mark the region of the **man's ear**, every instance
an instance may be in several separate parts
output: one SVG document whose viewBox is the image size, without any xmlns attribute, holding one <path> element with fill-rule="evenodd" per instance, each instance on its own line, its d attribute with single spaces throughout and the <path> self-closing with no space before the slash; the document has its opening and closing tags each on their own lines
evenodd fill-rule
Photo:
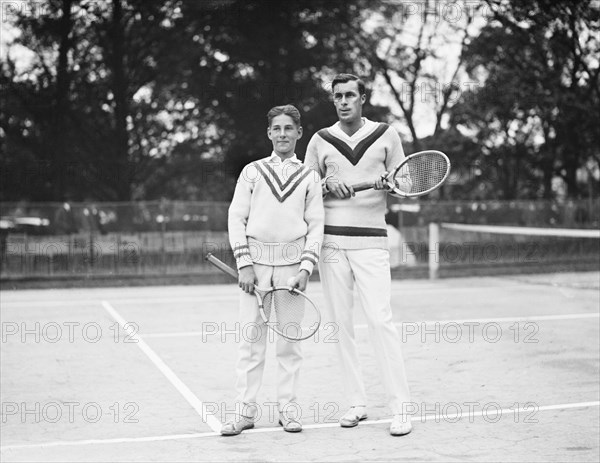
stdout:
<svg viewBox="0 0 600 463">
<path fill-rule="evenodd" d="M 300 139 L 302 137 L 303 133 L 303 129 L 300 125 L 300 127 L 298 127 L 298 139 Z"/>
<path fill-rule="evenodd" d="M 362 94 L 360 98 L 361 102 L 361 105 L 364 105 L 366 101 L 366 94 Z"/>
</svg>

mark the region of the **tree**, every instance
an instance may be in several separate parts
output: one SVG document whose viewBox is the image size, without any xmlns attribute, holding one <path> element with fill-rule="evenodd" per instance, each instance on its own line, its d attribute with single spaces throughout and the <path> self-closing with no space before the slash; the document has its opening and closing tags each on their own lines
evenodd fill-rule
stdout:
<svg viewBox="0 0 600 463">
<path fill-rule="evenodd" d="M 482 150 L 479 163 L 497 171 L 497 181 L 489 184 L 489 195 L 505 198 L 526 197 L 554 197 L 553 180 L 558 177 L 565 182 L 568 196 L 575 198 L 598 191 L 597 176 L 587 175 L 588 188 L 582 188 L 578 180 L 578 172 L 590 170 L 598 172 L 600 159 L 597 147 L 600 142 L 600 97 L 598 55 L 599 13 L 589 2 L 551 1 L 540 0 L 535 2 L 514 1 L 509 4 L 488 0 L 492 19 L 466 51 L 467 69 L 471 76 L 484 78 L 484 83 L 464 94 L 460 103 L 452 110 L 452 122 L 481 142 Z"/>
<path fill-rule="evenodd" d="M 32 199 L 38 199 L 40 195 L 58 198 L 65 196 L 67 188 L 64 170 L 72 156 L 66 130 L 70 111 L 69 93 L 71 85 L 71 74 L 67 58 L 73 47 L 73 21 L 71 11 L 74 4 L 73 0 L 65 0 L 61 2 L 50 2 L 46 11 L 53 17 L 40 23 L 34 16 L 21 18 L 19 22 L 22 32 L 21 43 L 26 42 L 34 57 L 35 77 L 16 82 L 16 65 L 9 57 L 2 65 L 2 99 L 6 104 L 0 120 L 4 144 L 8 156 L 2 160 L 8 186 L 17 187 L 17 197 L 11 197 L 11 190 L 3 190 L 2 199 L 16 199 L 23 193 L 18 187 L 24 183 L 31 192 Z M 55 64 L 49 64 L 48 43 L 56 44 L 58 51 Z M 15 176 L 13 168 L 20 164 L 21 172 Z"/>
<path fill-rule="evenodd" d="M 337 23 L 347 21 L 368 2 L 359 0 L 353 2 L 316 0 L 297 2 L 242 1 L 186 2 L 179 0 L 116 0 L 106 3 L 78 0 L 52 0 L 53 7 L 36 16 L 19 15 L 14 24 L 23 32 L 15 44 L 33 50 L 45 60 L 31 61 L 23 73 L 10 60 L 2 69 L 2 82 L 10 85 L 5 95 L 11 111 L 0 118 L 2 143 L 7 148 L 11 175 L 28 171 L 27 156 L 34 164 L 45 159 L 52 169 L 40 169 L 33 177 L 47 187 L 33 191 L 27 187 L 2 190 L 2 199 L 59 200 L 65 194 L 77 199 L 122 200 L 169 194 L 184 195 L 185 199 L 212 199 L 225 180 L 222 175 L 208 176 L 205 170 L 221 164 L 229 180 L 219 199 L 225 199 L 243 165 L 270 152 L 266 131 L 266 113 L 272 105 L 294 103 L 305 113 L 304 124 L 308 134 L 336 119 L 322 80 L 340 69 L 352 69 L 353 57 L 344 36 L 336 32 Z M 55 23 L 71 27 L 58 58 L 52 52 L 62 40 Z M 49 111 L 47 103 L 51 95 L 61 95 L 58 115 Z M 214 187 L 197 187 L 198 178 L 217 182 Z M 301 155 L 308 141 L 307 135 L 298 146 Z M 52 133 L 60 145 L 52 149 Z M 64 77 L 56 78 L 59 66 Z M 57 173 L 67 176 L 61 183 Z M 180 163 L 190 162 L 187 170 Z"/>
<path fill-rule="evenodd" d="M 463 51 L 477 30 L 472 26 L 480 7 L 477 3 L 460 1 L 444 2 L 426 0 L 422 2 L 383 2 L 368 9 L 365 17 L 347 24 L 353 32 L 351 40 L 363 56 L 363 67 L 375 77 L 380 76 L 384 83 L 379 90 L 389 94 L 393 102 L 388 106 L 398 105 L 402 122 L 406 125 L 411 150 L 417 151 L 424 147 L 416 125 L 423 124 L 423 114 L 432 113 L 433 125 L 429 133 L 437 135 L 443 127 L 443 122 L 460 86 L 458 80 L 463 70 Z M 456 60 L 447 59 L 456 54 Z"/>
</svg>

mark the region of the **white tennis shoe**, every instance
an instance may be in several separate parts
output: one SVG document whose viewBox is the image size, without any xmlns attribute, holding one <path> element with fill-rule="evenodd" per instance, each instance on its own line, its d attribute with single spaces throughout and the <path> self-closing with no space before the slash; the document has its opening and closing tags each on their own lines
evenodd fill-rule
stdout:
<svg viewBox="0 0 600 463">
<path fill-rule="evenodd" d="M 221 431 L 221 435 L 226 436 L 230 436 L 239 435 L 243 430 L 254 428 L 254 423 L 253 418 L 242 416 L 244 415 L 238 415 L 235 420 L 229 421 L 222 426 Z"/>
<path fill-rule="evenodd" d="M 392 436 L 402 436 L 408 434 L 412 431 L 412 427 L 411 420 L 410 416 L 405 416 L 401 414 L 398 414 L 393 416 L 389 431 Z"/>
<path fill-rule="evenodd" d="M 348 428 L 357 426 L 360 421 L 367 419 L 366 408 L 365 406 L 353 406 L 340 418 L 339 422 L 341 427 L 345 427 Z"/>
<path fill-rule="evenodd" d="M 280 413 L 279 425 L 283 426 L 284 431 L 293 433 L 302 431 L 302 424 L 300 419 L 288 417 L 286 413 Z"/>
</svg>

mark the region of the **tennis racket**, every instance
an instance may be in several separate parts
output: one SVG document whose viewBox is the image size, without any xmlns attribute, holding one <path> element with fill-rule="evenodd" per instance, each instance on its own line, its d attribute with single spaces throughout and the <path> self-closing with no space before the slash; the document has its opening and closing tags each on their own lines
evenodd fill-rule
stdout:
<svg viewBox="0 0 600 463">
<path fill-rule="evenodd" d="M 275 286 L 268 288 L 260 288 L 255 285 L 253 294 L 256 298 L 261 317 L 267 326 L 275 332 L 286 339 L 293 341 L 300 341 L 310 338 L 318 331 L 321 321 L 321 313 L 312 300 L 302 292 L 296 289 L 292 289 L 288 286 Z M 205 258 L 213 265 L 236 280 L 238 279 L 238 272 L 210 253 Z"/>
<path fill-rule="evenodd" d="M 408 156 L 388 174 L 385 178 L 390 187 L 390 191 L 399 196 L 406 197 L 418 197 L 429 193 L 440 187 L 445 181 L 449 175 L 451 166 L 450 161 L 446 155 L 439 151 L 429 150 L 419 152 Z M 355 192 L 366 190 L 374 187 L 373 182 L 364 182 L 352 186 Z"/>
</svg>

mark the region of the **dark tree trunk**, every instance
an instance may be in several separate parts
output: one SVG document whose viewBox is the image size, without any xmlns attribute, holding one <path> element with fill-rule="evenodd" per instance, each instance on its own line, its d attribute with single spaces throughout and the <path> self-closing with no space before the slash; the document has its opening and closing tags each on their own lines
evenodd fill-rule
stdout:
<svg viewBox="0 0 600 463">
<path fill-rule="evenodd" d="M 123 45 L 124 45 L 124 24 L 121 0 L 113 0 L 112 48 L 112 63 L 113 82 L 112 87 L 114 98 L 114 127 L 115 133 L 114 148 L 111 169 L 113 175 L 115 199 L 121 201 L 131 200 L 131 190 L 130 185 L 131 175 L 129 161 L 129 138 L 127 128 L 128 103 L 127 96 L 127 83 Z"/>
</svg>

